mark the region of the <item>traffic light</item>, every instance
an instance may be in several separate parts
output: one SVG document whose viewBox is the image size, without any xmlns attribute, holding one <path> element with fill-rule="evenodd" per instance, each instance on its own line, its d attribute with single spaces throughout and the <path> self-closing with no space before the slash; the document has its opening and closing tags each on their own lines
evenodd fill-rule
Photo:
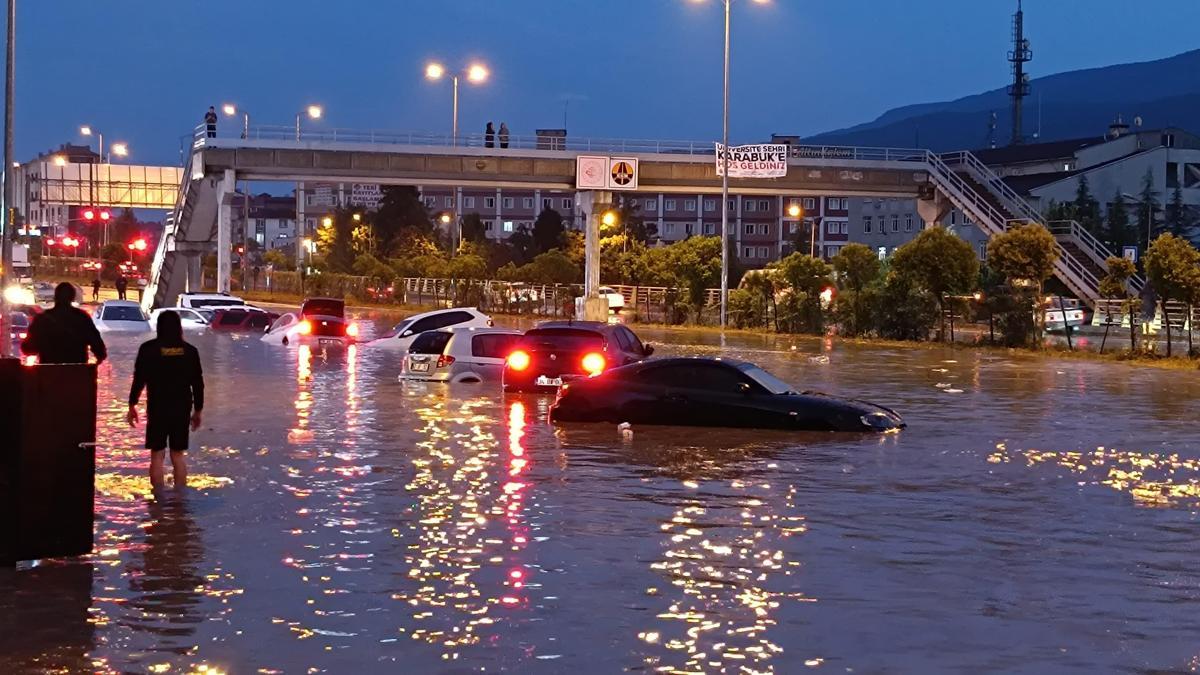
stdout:
<svg viewBox="0 0 1200 675">
<path fill-rule="evenodd" d="M 96 213 L 94 209 L 85 209 L 82 215 L 83 219 L 89 222 L 93 221 L 96 217 Z"/>
<path fill-rule="evenodd" d="M 111 219 L 111 215 L 110 211 L 93 207 L 88 207 L 82 213 L 82 219 L 90 223 L 95 222 L 97 219 L 102 222 L 106 222 Z"/>
<path fill-rule="evenodd" d="M 106 210 L 101 210 L 99 213 L 99 217 L 101 221 L 106 221 L 110 220 L 111 216 L 110 212 Z"/>
</svg>

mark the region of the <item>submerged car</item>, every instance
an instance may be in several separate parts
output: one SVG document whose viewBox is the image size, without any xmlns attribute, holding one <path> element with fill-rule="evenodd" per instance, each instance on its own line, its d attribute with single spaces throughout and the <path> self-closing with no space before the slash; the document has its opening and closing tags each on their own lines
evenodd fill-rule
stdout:
<svg viewBox="0 0 1200 675">
<path fill-rule="evenodd" d="M 415 315 L 404 320 L 378 338 L 368 343 L 372 347 L 407 353 L 416 337 L 425 332 L 452 327 L 490 327 L 494 325 L 491 318 L 473 307 L 437 310 Z"/>
<path fill-rule="evenodd" d="M 324 346 L 346 346 L 355 342 L 359 332 L 358 326 L 345 318 L 345 304 L 343 300 L 326 298 L 311 298 L 304 302 L 299 313 L 287 313 L 278 318 L 263 337 L 263 341 L 285 344 L 302 343 Z"/>
<path fill-rule="evenodd" d="M 652 360 L 612 370 L 600 376 L 563 385 L 550 413 L 551 420 L 558 422 L 612 422 L 617 423 L 845 432 L 885 432 L 905 428 L 905 422 L 893 410 L 868 402 L 837 397 L 810 391 L 800 392 L 754 364 L 730 359 L 690 357 Z"/>
<path fill-rule="evenodd" d="M 653 354 L 653 347 L 644 343 L 627 327 L 599 322 L 571 321 L 543 322 L 525 333 L 507 357 L 504 370 L 504 390 L 511 392 L 552 392 L 566 382 L 600 374 L 609 369 L 640 361 Z"/>
<path fill-rule="evenodd" d="M 19 311 L 9 312 L 9 322 L 12 346 L 12 354 L 20 354 L 20 343 L 28 337 L 28 331 L 31 321 L 29 315 Z"/>
<path fill-rule="evenodd" d="M 236 332 L 265 333 L 281 315 L 250 306 L 233 307 L 193 310 L 208 320 L 208 324 L 211 330 L 221 332 Z"/>
<path fill-rule="evenodd" d="M 164 313 L 170 312 L 177 314 L 180 318 L 181 324 L 184 331 L 199 331 L 206 330 L 209 326 L 209 318 L 204 315 L 203 311 L 180 307 L 168 307 L 154 310 L 150 313 L 150 322 L 152 326 L 157 326 L 158 318 Z"/>
<path fill-rule="evenodd" d="M 422 333 L 414 340 L 403 363 L 400 378 L 405 380 L 459 383 L 497 381 L 501 379 L 506 357 L 511 353 L 514 343 L 523 335 L 520 331 L 502 328 L 479 327 L 458 327 Z"/>
<path fill-rule="evenodd" d="M 137 302 L 122 300 L 110 300 L 101 303 L 95 310 L 93 314 L 93 320 L 99 332 L 134 333 L 147 333 L 153 331 L 146 315 Z"/>
</svg>

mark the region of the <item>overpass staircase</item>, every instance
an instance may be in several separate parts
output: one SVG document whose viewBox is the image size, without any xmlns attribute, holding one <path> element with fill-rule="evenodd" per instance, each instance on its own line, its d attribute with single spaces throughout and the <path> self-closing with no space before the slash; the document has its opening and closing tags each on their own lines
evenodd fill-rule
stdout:
<svg viewBox="0 0 1200 675">
<path fill-rule="evenodd" d="M 1030 223 L 1043 223 L 1055 238 L 1059 254 L 1055 266 L 1055 276 L 1081 300 L 1092 306 L 1100 299 L 1099 284 L 1106 271 L 1106 259 L 1114 254 L 1076 221 L 1057 221 L 1046 224 L 1043 217 L 997 175 L 970 152 L 963 151 L 941 154 L 929 153 L 930 174 L 935 183 L 955 205 L 991 236 L 1002 233 L 1012 226 Z M 1142 283 L 1139 278 L 1130 281 L 1130 290 L 1136 293 Z"/>
<path fill-rule="evenodd" d="M 194 162 L 202 161 L 197 153 L 191 153 L 185 166 L 176 205 L 168 216 L 153 259 L 143 304 L 144 309 L 174 305 L 179 294 L 187 290 L 189 276 L 199 273 L 202 256 L 210 250 L 217 237 L 217 179 L 209 176 L 196 177 L 193 173 Z"/>
</svg>

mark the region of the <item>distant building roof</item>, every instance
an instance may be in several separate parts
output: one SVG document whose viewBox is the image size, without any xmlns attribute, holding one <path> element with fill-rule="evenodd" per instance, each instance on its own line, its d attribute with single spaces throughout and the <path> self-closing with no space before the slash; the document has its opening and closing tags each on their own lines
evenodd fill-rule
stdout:
<svg viewBox="0 0 1200 675">
<path fill-rule="evenodd" d="M 1007 165 L 1072 158 L 1077 151 L 1084 148 L 1105 143 L 1110 139 L 1102 137 L 1088 137 L 1074 139 L 1030 144 L 1026 144 L 978 150 L 974 153 L 980 161 L 990 166 Z"/>
</svg>

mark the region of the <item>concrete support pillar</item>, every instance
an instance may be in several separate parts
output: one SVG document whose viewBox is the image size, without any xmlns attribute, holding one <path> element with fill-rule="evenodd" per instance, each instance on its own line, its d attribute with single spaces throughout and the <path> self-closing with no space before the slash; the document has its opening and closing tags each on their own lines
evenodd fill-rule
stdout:
<svg viewBox="0 0 1200 675">
<path fill-rule="evenodd" d="M 189 252 L 177 254 L 185 256 L 186 292 L 199 292 L 203 291 L 202 284 L 202 260 L 201 256 L 198 252 L 188 251 Z"/>
<path fill-rule="evenodd" d="M 232 169 L 226 169 L 217 190 L 217 293 L 229 293 L 231 289 L 232 208 L 232 200 L 236 190 L 236 172 Z"/>
<path fill-rule="evenodd" d="M 307 235 L 305 205 L 306 207 L 305 186 L 305 182 L 298 182 L 296 189 L 296 207 L 295 240 L 297 269 L 300 269 L 306 261 L 306 253 L 304 245 L 304 240 Z"/>
<path fill-rule="evenodd" d="M 585 228 L 585 270 L 582 320 L 593 321 L 607 321 L 609 311 L 607 299 L 599 296 L 600 278 L 600 231 L 601 219 L 605 211 L 612 207 L 613 195 L 608 191 L 585 191 L 577 193 L 576 201 L 580 208 Z"/>
<path fill-rule="evenodd" d="M 942 222 L 952 209 L 953 205 L 948 197 L 939 190 L 934 190 L 930 199 L 917 199 L 917 211 L 923 222 L 926 229 Z"/>
</svg>

